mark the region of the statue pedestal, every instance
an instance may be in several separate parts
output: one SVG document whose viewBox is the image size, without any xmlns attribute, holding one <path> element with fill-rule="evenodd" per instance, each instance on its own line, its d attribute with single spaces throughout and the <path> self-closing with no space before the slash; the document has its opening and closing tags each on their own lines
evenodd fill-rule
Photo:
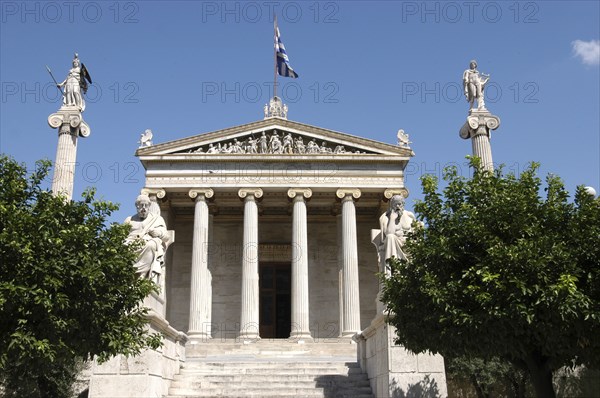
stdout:
<svg viewBox="0 0 600 398">
<path fill-rule="evenodd" d="M 170 384 L 185 362 L 185 345 L 188 337 L 183 333 L 174 329 L 155 308 L 159 309 L 164 308 L 164 301 L 156 295 L 150 295 L 144 301 L 144 305 L 150 309 L 148 316 L 150 322 L 148 326 L 150 333 L 160 333 L 163 338 L 163 346 L 156 350 L 146 349 L 140 355 L 133 357 L 118 355 L 99 365 L 95 359 L 91 366 L 88 398 L 142 398 L 167 396 Z"/>
<path fill-rule="evenodd" d="M 166 309 L 165 304 L 164 295 L 155 293 L 152 293 L 143 300 L 143 305 L 164 319 L 166 315 Z"/>
<path fill-rule="evenodd" d="M 358 345 L 357 353 L 358 361 L 363 372 L 367 373 L 371 387 L 375 397 L 379 398 L 420 396 L 427 397 L 447 397 L 447 389 L 444 362 L 443 357 L 439 355 L 423 354 L 414 355 L 401 346 L 394 344 L 395 328 L 385 322 L 387 315 L 377 315 L 369 327 L 353 337 Z"/>
</svg>

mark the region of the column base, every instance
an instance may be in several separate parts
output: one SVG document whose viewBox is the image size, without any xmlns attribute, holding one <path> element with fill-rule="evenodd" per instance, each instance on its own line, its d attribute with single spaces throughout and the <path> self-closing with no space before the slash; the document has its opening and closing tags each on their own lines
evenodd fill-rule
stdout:
<svg viewBox="0 0 600 398">
<path fill-rule="evenodd" d="M 188 340 L 188 344 L 196 344 L 206 342 L 210 340 L 212 340 L 212 336 L 210 334 L 203 332 L 189 331 L 187 332 Z"/>
<path fill-rule="evenodd" d="M 242 340 L 244 343 L 248 343 L 255 342 L 261 339 L 261 338 L 258 334 L 254 333 L 248 333 L 244 334 L 240 334 L 238 337 L 238 340 Z"/>
<path fill-rule="evenodd" d="M 308 342 L 313 342 L 314 340 L 310 333 L 311 332 L 301 332 L 297 331 L 291 333 L 289 339 L 290 341 L 294 341 L 299 343 Z"/>
<path fill-rule="evenodd" d="M 360 331 L 346 331 L 342 332 L 341 338 L 346 339 L 351 339 L 358 333 L 360 333 Z"/>
</svg>

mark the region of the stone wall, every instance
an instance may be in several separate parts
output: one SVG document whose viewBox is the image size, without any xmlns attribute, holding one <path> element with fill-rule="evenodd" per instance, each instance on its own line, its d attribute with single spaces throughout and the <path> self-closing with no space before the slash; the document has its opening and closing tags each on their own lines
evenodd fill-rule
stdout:
<svg viewBox="0 0 600 398">
<path fill-rule="evenodd" d="M 157 332 L 163 334 L 163 346 L 157 350 L 144 350 L 139 356 L 127 357 L 119 354 L 101 365 L 94 360 L 91 366 L 88 398 L 143 398 L 162 397 L 168 395 L 168 389 L 175 374 L 179 373 L 179 369 L 185 361 L 185 343 L 188 337 L 174 329 L 159 315 L 151 310 L 149 327 L 151 333 Z"/>
<path fill-rule="evenodd" d="M 448 396 L 443 358 L 439 355 L 420 354 L 416 355 L 411 353 L 402 347 L 394 344 L 395 328 L 385 323 L 385 316 L 381 315 L 374 319 L 371 325 L 354 338 L 358 344 L 357 357 L 363 371 L 367 373 L 374 395 L 379 398 L 398 397 L 416 397 L 435 398 Z"/>
</svg>

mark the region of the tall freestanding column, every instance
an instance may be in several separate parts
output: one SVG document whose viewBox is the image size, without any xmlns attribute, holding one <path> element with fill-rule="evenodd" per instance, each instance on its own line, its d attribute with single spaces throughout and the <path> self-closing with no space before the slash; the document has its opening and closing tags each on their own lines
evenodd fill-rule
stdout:
<svg viewBox="0 0 600 398">
<path fill-rule="evenodd" d="M 259 339 L 259 286 L 258 263 L 258 210 L 256 199 L 261 198 L 263 194 L 262 188 L 243 188 L 238 191 L 238 195 L 244 200 L 244 220 L 242 260 L 242 278 L 241 301 L 240 339 Z"/>
<path fill-rule="evenodd" d="M 190 299 L 190 308 L 188 337 L 192 340 L 205 340 L 211 338 L 211 321 L 210 316 L 212 303 L 211 290 L 208 266 L 209 218 L 209 212 L 207 199 L 213 197 L 214 193 L 212 189 L 193 189 L 189 191 L 189 196 L 195 200 L 195 205 L 193 231 L 192 263 L 191 276 Z"/>
<path fill-rule="evenodd" d="M 53 128 L 58 128 L 58 142 L 52 184 L 52 190 L 55 195 L 61 194 L 69 200 L 72 198 L 76 162 L 77 140 L 79 136 L 84 137 L 88 137 L 90 133 L 90 129 L 83 119 L 81 113 L 78 108 L 74 107 L 63 106 L 58 112 L 53 114 L 48 117 L 48 124 Z"/>
<path fill-rule="evenodd" d="M 292 292 L 291 331 L 290 338 L 298 340 L 313 339 L 310 332 L 309 315 L 309 297 L 308 274 L 308 252 L 306 199 L 312 197 L 312 191 L 307 188 L 299 189 L 293 188 L 288 190 L 288 195 L 293 201 L 292 249 Z"/>
<path fill-rule="evenodd" d="M 81 93 L 87 90 L 87 82 L 91 83 L 91 79 L 87 70 L 80 62 L 77 54 L 75 54 L 70 71 L 66 79 L 61 83 L 56 82 L 58 87 L 64 87 L 64 90 L 60 89 L 63 97 L 63 104 L 58 112 L 51 114 L 48 118 L 48 124 L 53 128 L 58 129 L 59 137 L 54 168 L 54 174 L 52 184 L 52 190 L 55 195 L 64 195 L 68 201 L 72 198 L 76 160 L 77 140 L 79 136 L 88 137 L 91 129 L 83 119 L 82 113 L 85 109 L 85 102 Z M 48 70 L 52 76 L 50 69 Z"/>
<path fill-rule="evenodd" d="M 360 332 L 360 308 L 359 285 L 358 260 L 356 225 L 356 213 L 354 200 L 360 198 L 361 194 L 360 190 L 356 189 L 339 189 L 336 193 L 337 197 L 341 199 L 342 203 L 342 236 L 343 258 L 343 312 L 342 337 L 352 337 L 355 333 Z"/>
<path fill-rule="evenodd" d="M 491 136 L 491 130 L 497 129 L 500 124 L 500 120 L 498 116 L 493 115 L 486 109 L 485 102 L 485 86 L 488 82 L 491 76 L 482 73 L 477 70 L 477 61 L 471 60 L 469 67 L 463 74 L 463 84 L 466 98 L 470 105 L 469 115 L 465 123 L 459 133 L 462 139 L 467 139 L 471 138 L 473 155 L 481 159 L 481 166 L 486 170 L 493 171 L 493 164 L 490 140 Z M 477 101 L 477 107 L 474 106 Z"/>
</svg>

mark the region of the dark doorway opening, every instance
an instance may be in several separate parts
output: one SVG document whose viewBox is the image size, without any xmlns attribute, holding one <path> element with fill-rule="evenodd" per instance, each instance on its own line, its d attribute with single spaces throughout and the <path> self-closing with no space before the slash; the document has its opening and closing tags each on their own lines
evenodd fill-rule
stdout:
<svg viewBox="0 0 600 398">
<path fill-rule="evenodd" d="M 259 268 L 260 302 L 260 327 L 259 331 L 261 338 L 289 338 L 291 330 L 291 264 L 287 263 L 261 263 Z"/>
</svg>

